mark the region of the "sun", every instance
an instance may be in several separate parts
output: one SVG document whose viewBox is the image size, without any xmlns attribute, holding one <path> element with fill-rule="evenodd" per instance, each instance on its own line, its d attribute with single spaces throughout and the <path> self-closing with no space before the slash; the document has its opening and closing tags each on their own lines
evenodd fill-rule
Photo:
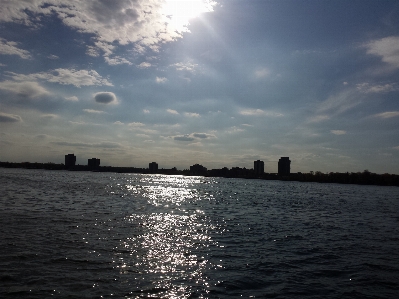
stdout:
<svg viewBox="0 0 399 299">
<path fill-rule="evenodd" d="M 210 0 L 165 0 L 162 10 L 162 14 L 169 19 L 168 23 L 174 27 L 174 30 L 181 32 L 182 31 L 186 31 L 190 20 L 197 17 L 202 13 L 212 11 L 215 4 L 215 2 Z"/>
</svg>

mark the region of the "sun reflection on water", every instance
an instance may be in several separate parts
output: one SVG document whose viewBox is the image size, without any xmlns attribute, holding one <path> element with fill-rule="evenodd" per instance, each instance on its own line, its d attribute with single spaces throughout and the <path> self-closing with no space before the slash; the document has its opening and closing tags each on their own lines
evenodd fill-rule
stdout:
<svg viewBox="0 0 399 299">
<path fill-rule="evenodd" d="M 146 276 L 148 286 L 141 291 L 146 293 L 145 297 L 180 298 L 188 298 L 197 290 L 202 290 L 196 294 L 207 292 L 209 285 L 206 273 L 212 266 L 208 258 L 207 249 L 212 243 L 210 232 L 213 228 L 210 220 L 199 205 L 192 204 L 207 198 L 200 195 L 197 186 L 202 183 L 199 177 L 166 176 L 158 175 L 145 175 L 133 177 L 127 180 L 126 184 L 118 187 L 125 190 L 123 194 L 132 201 L 141 201 L 141 207 L 123 219 L 123 223 L 130 228 L 130 235 L 121 240 L 114 261 L 121 276 L 135 276 L 135 280 L 140 279 L 138 275 Z"/>
</svg>

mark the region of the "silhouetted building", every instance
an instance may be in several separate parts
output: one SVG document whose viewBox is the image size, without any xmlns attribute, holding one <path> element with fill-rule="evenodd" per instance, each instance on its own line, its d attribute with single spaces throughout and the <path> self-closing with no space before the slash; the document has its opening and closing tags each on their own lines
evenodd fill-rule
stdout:
<svg viewBox="0 0 399 299">
<path fill-rule="evenodd" d="M 281 175 L 290 175 L 290 166 L 291 160 L 290 162 L 289 157 L 282 157 L 279 159 L 278 166 L 278 174 Z"/>
<path fill-rule="evenodd" d="M 74 167 L 76 162 L 76 156 L 73 154 L 69 154 L 65 155 L 65 167 L 67 168 Z"/>
<path fill-rule="evenodd" d="M 255 175 L 260 175 L 260 176 L 264 174 L 264 162 L 259 160 L 255 161 L 254 162 L 254 171 Z"/>
<path fill-rule="evenodd" d="M 156 173 L 158 170 L 158 164 L 156 162 L 153 162 L 149 163 L 149 169 L 150 173 Z"/>
<path fill-rule="evenodd" d="M 193 174 L 199 175 L 203 175 L 206 174 L 207 170 L 207 168 L 201 165 L 197 164 L 190 166 L 190 172 Z"/>
<path fill-rule="evenodd" d="M 98 168 L 100 165 L 100 159 L 92 158 L 93 159 L 88 159 L 88 166 L 89 170 L 93 170 Z"/>
</svg>

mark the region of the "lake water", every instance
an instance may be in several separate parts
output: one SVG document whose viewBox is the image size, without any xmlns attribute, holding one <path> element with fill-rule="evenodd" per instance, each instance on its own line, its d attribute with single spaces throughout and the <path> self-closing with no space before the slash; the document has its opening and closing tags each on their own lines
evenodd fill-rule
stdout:
<svg viewBox="0 0 399 299">
<path fill-rule="evenodd" d="M 0 169 L 0 298 L 338 298 L 399 298 L 399 187 L 364 186 L 196 177 L 9 169 Z"/>
</svg>

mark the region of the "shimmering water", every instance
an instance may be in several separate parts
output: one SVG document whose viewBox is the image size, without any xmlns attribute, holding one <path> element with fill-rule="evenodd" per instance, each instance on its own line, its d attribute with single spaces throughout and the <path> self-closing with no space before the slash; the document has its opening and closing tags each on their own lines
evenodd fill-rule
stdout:
<svg viewBox="0 0 399 299">
<path fill-rule="evenodd" d="M 10 169 L 0 169 L 0 298 L 252 298 L 399 298 L 399 187 L 385 187 L 193 177 Z"/>
</svg>

